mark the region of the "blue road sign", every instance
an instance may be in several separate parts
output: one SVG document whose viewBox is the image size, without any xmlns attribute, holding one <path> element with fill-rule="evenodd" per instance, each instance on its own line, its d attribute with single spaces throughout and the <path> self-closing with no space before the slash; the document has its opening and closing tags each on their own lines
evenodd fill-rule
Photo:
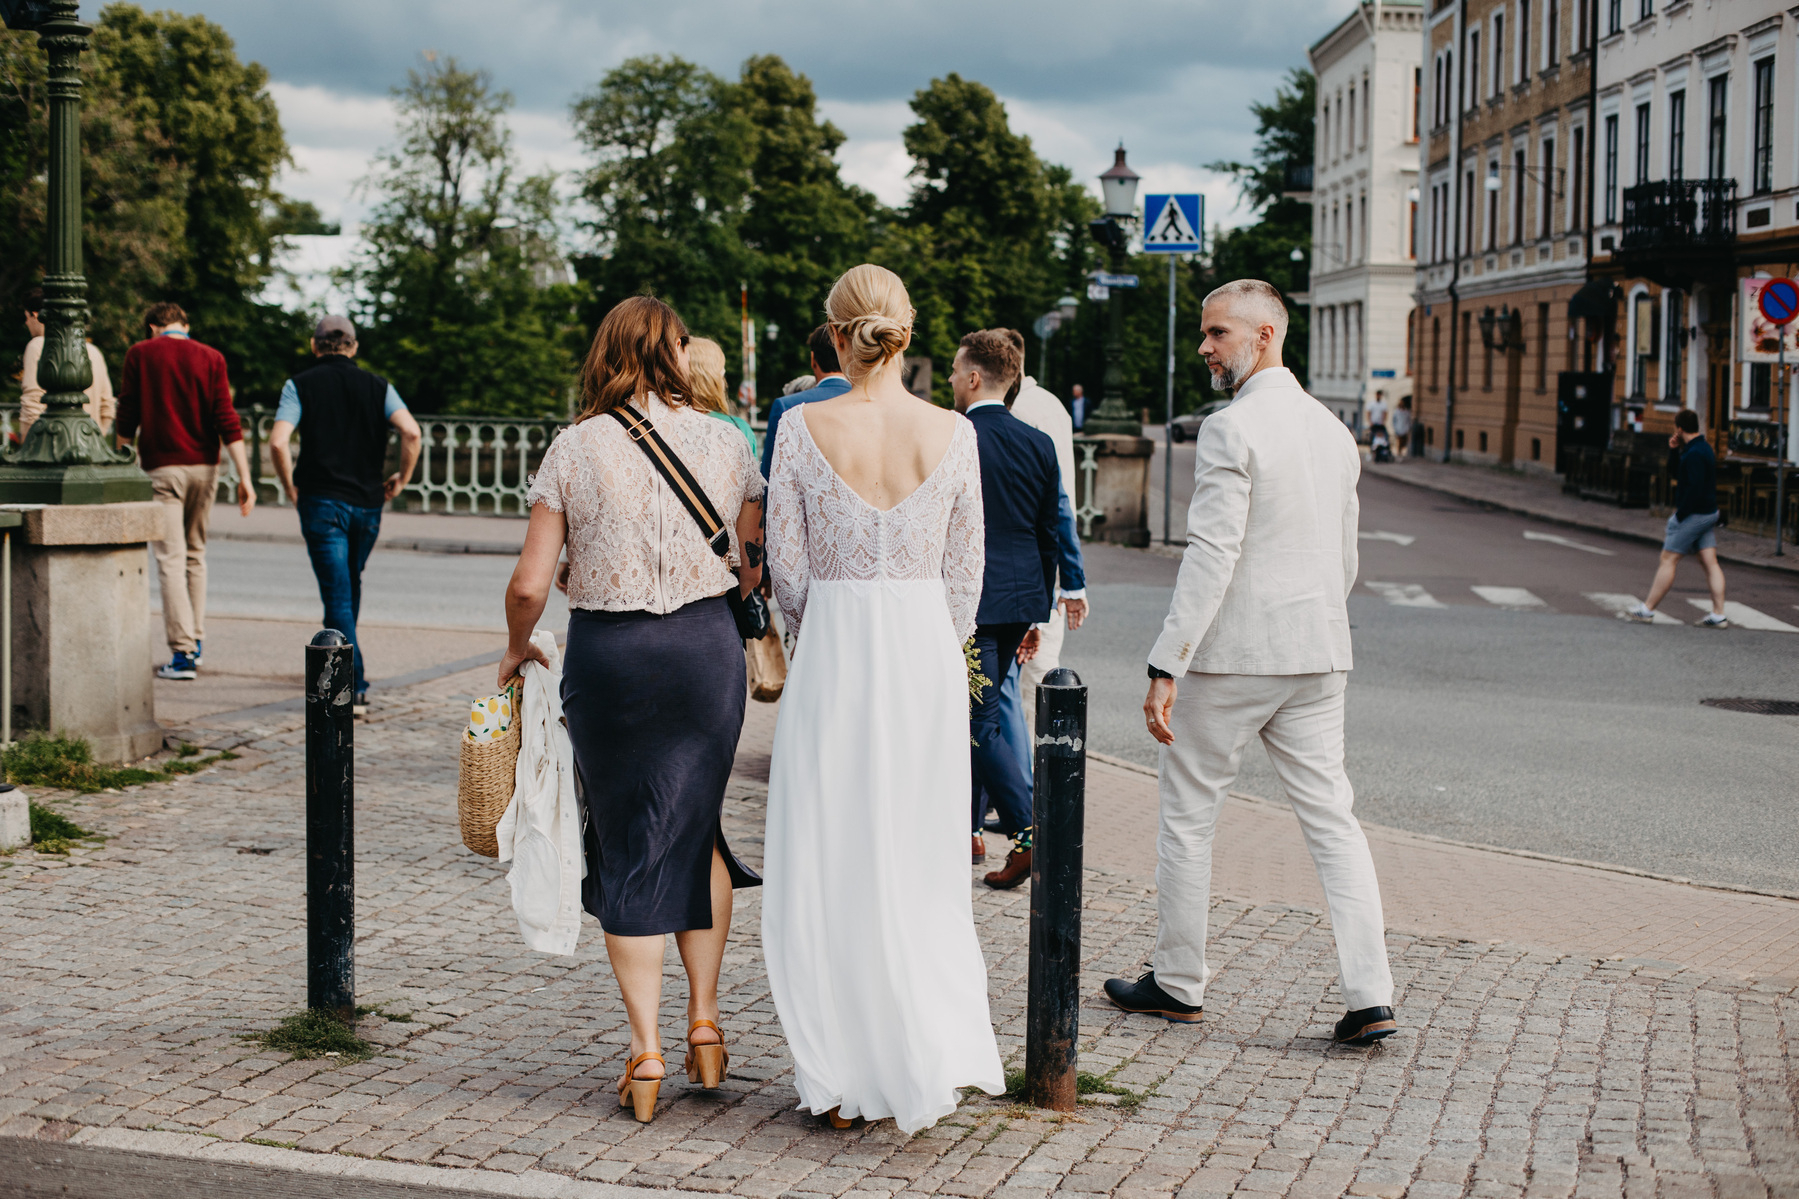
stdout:
<svg viewBox="0 0 1799 1199">
<path fill-rule="evenodd" d="M 1761 287 L 1759 297 L 1759 306 L 1762 313 L 1774 325 L 1785 325 L 1799 316 L 1799 287 L 1792 279 L 1776 278 L 1770 280 Z"/>
<path fill-rule="evenodd" d="M 1145 253 L 1185 253 L 1200 252 L 1203 242 L 1204 197 L 1196 193 L 1184 194 L 1151 194 L 1146 196 L 1143 247 Z"/>
<path fill-rule="evenodd" d="M 1108 287 L 1127 288 L 1136 288 L 1139 284 L 1139 276 L 1132 274 L 1114 274 L 1102 272 L 1096 272 L 1093 277 L 1098 284 Z"/>
</svg>

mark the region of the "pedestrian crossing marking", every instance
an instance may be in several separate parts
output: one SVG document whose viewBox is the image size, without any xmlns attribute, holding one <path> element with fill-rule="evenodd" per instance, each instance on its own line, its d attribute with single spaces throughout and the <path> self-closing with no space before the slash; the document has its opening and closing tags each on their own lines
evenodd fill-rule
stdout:
<svg viewBox="0 0 1799 1199">
<path fill-rule="evenodd" d="M 1409 546 L 1417 540 L 1415 536 L 1382 531 L 1372 531 L 1360 530 L 1357 537 L 1362 540 L 1390 542 L 1402 546 Z"/>
<path fill-rule="evenodd" d="M 1523 539 L 1545 542 L 1604 556 L 1614 556 L 1616 551 L 1595 546 L 1557 535 L 1527 529 L 1523 531 Z"/>
<path fill-rule="evenodd" d="M 1799 628 L 1736 601 L 1727 601 L 1725 605 L 1725 615 L 1733 625 L 1745 629 L 1794 633 L 1799 633 Z M 1707 613 L 1711 612 L 1711 602 L 1707 599 L 1688 597 L 1688 602 L 1693 606 Z"/>
<path fill-rule="evenodd" d="M 1422 585 L 1392 583 L 1369 580 L 1364 583 L 1368 589 L 1380 595 L 1390 604 L 1400 606 L 1441 609 L 1448 606 L 1435 599 Z"/>
<path fill-rule="evenodd" d="M 1546 610 L 1549 606 L 1544 601 L 1525 588 L 1475 585 L 1470 588 L 1479 597 L 1496 606 L 1520 610 Z"/>
<path fill-rule="evenodd" d="M 1583 593 L 1587 599 L 1604 609 L 1620 616 L 1635 608 L 1641 601 L 1633 595 L 1622 593 L 1587 592 Z M 1663 625 L 1679 625 L 1684 622 L 1657 610 L 1653 615 L 1652 623 Z"/>
</svg>

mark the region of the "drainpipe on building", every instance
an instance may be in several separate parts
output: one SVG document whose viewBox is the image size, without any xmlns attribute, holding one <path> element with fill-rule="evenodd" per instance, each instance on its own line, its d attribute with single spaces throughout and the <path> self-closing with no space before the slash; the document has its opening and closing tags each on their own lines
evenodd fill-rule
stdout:
<svg viewBox="0 0 1799 1199">
<path fill-rule="evenodd" d="M 1451 131 L 1450 160 L 1452 188 L 1452 274 L 1448 289 L 1451 302 L 1449 372 L 1445 394 L 1445 437 L 1441 460 L 1446 463 L 1451 460 L 1456 394 L 1457 340 L 1459 333 L 1459 272 L 1461 257 L 1461 219 L 1463 204 L 1461 193 L 1462 169 L 1460 155 L 1466 70 L 1464 41 L 1467 0 L 1460 0 L 1457 11 L 1453 39 L 1456 67 L 1455 90 L 1455 112 Z"/>
</svg>

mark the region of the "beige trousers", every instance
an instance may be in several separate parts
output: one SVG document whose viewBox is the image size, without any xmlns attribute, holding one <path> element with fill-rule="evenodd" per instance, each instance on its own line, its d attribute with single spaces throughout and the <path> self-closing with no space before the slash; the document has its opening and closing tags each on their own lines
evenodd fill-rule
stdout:
<svg viewBox="0 0 1799 1199">
<path fill-rule="evenodd" d="M 1059 666 L 1059 658 L 1066 631 L 1064 610 L 1058 604 L 1049 620 L 1038 626 L 1041 632 L 1040 648 L 1033 658 L 1021 666 L 1019 684 L 1026 725 L 1031 737 L 1030 744 L 1035 745 L 1035 725 L 1036 689 L 1048 672 Z"/>
<path fill-rule="evenodd" d="M 165 538 L 151 544 L 158 568 L 167 643 L 172 652 L 193 653 L 204 632 L 207 581 L 205 557 L 206 536 L 220 469 L 217 465 L 182 465 L 159 467 L 148 472 L 153 488 L 153 497 L 165 506 Z"/>
<path fill-rule="evenodd" d="M 1154 959 L 1156 982 L 1178 1001 L 1200 1005 L 1211 973 L 1205 959 L 1213 840 L 1219 811 L 1238 774 L 1243 752 L 1252 738 L 1259 736 L 1298 820 L 1327 901 L 1338 952 L 1341 993 L 1349 1010 L 1391 1005 L 1394 989 L 1384 942 L 1384 922 L 1378 882 L 1365 837 L 1352 812 L 1353 792 L 1344 770 L 1344 702 L 1347 672 L 1286 676 L 1188 674 L 1181 679 L 1170 723 L 1175 743 L 1161 750 L 1157 883 L 1159 927 Z"/>
</svg>

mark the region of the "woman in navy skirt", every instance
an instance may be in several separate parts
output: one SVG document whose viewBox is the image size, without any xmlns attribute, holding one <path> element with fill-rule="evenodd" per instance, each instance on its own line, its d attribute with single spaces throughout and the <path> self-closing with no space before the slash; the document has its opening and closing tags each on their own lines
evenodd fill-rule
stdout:
<svg viewBox="0 0 1799 1199">
<path fill-rule="evenodd" d="M 504 683 L 524 660 L 542 656 L 529 642 L 566 548 L 570 617 L 561 696 L 586 806 L 584 907 L 600 921 L 631 1026 L 630 1056 L 619 1084 L 620 1102 L 648 1122 L 665 1069 L 658 1032 L 665 934 L 673 932 L 689 979 L 687 1068 L 690 1080 L 716 1088 L 728 1060 L 718 1021 L 717 985 L 731 917 L 733 888 L 761 882 L 732 855 L 719 826 L 722 802 L 744 716 L 746 685 L 743 646 L 724 595 L 733 586 L 746 593 L 760 582 L 763 480 L 742 434 L 690 403 L 686 328 L 670 307 L 650 297 L 633 297 L 605 316 L 583 368 L 583 411 L 550 445 L 528 492 L 531 524 L 506 600 L 510 639 L 498 676 Z M 714 553 L 696 522 L 641 448 L 608 413 L 627 404 L 652 424 L 701 485 L 716 510 L 736 523 L 727 558 Z"/>
</svg>

